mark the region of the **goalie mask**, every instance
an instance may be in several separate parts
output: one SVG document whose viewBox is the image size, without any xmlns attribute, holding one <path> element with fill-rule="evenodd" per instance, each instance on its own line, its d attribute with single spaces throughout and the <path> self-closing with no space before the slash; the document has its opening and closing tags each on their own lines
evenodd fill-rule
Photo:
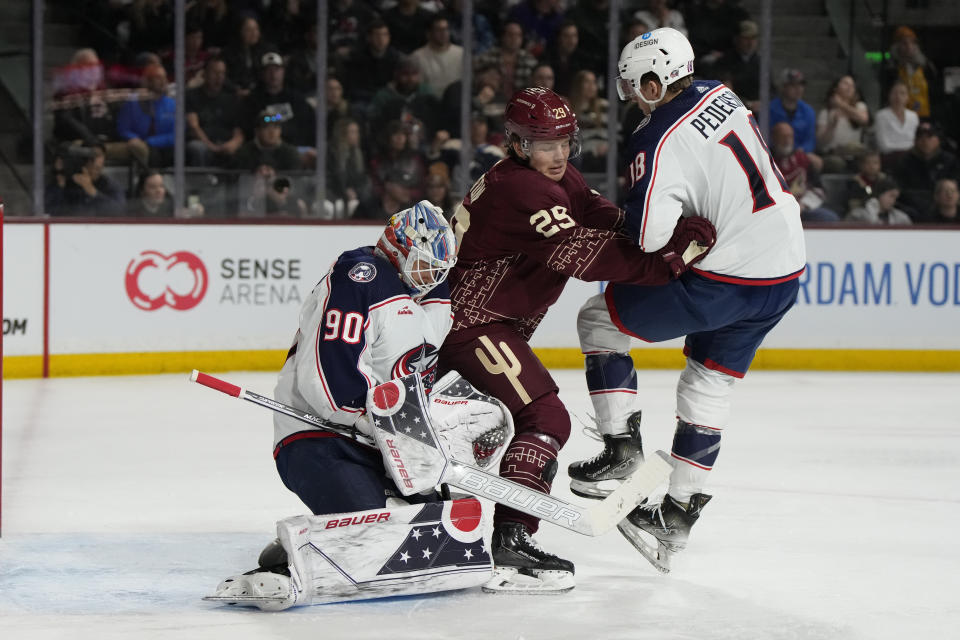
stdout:
<svg viewBox="0 0 960 640">
<path fill-rule="evenodd" d="M 651 106 L 663 99 L 668 85 L 693 73 L 694 53 L 691 45 L 683 34 L 673 28 L 660 28 L 640 35 L 625 46 L 621 53 L 618 64 L 619 74 L 617 81 L 617 91 L 621 100 L 630 100 L 639 98 Z M 661 84 L 660 96 L 651 102 L 640 93 L 641 79 L 646 73 L 654 73 Z"/>
<path fill-rule="evenodd" d="M 530 155 L 533 143 L 538 140 L 555 140 L 569 137 L 570 145 L 569 159 L 577 157 L 581 149 L 580 131 L 576 117 L 566 100 L 551 90 L 539 87 L 529 87 L 514 93 L 505 110 L 505 128 L 508 140 L 515 136 L 519 139 L 522 151 L 526 156 Z"/>
<path fill-rule="evenodd" d="M 398 212 L 391 217 L 376 246 L 376 250 L 393 264 L 405 284 L 422 296 L 445 280 L 450 270 L 456 262 L 457 245 L 455 237 L 440 209 L 425 199 L 412 207 Z"/>
</svg>

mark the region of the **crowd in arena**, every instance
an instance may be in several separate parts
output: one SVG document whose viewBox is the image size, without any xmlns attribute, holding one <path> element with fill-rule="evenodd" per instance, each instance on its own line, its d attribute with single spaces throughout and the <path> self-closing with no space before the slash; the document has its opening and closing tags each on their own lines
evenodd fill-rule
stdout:
<svg viewBox="0 0 960 640">
<path fill-rule="evenodd" d="M 513 92 L 528 86 L 549 87 L 567 98 L 579 120 L 584 152 L 572 162 L 586 174 L 603 175 L 609 146 L 606 61 L 609 3 L 605 0 L 475 0 L 472 18 L 473 66 L 469 131 L 461 131 L 462 5 L 461 0 L 330 0 L 325 38 L 319 38 L 314 0 L 193 0 L 187 3 L 185 50 L 186 163 L 190 206 L 176 215 L 219 217 L 309 216 L 379 220 L 425 197 L 451 214 L 463 143 L 471 146 L 468 185 L 503 157 L 503 109 Z M 873 112 L 859 96 L 856 77 L 839 73 L 827 96 L 806 96 L 802 60 L 794 68 L 774 69 L 768 141 L 773 157 L 802 206 L 804 222 L 854 221 L 861 224 L 958 223 L 960 165 L 955 154 L 955 124 L 942 116 L 950 102 L 938 66 L 925 55 L 916 31 L 904 25 L 891 31 L 890 55 L 884 69 L 884 107 Z M 114 0 L 83 3 L 87 19 L 97 24 L 69 65 L 52 70 L 50 167 L 45 199 L 48 214 L 65 216 L 174 216 L 175 208 L 170 191 L 175 133 L 174 20 L 173 0 Z M 757 112 L 760 95 L 759 29 L 756 20 L 734 0 L 625 0 L 620 45 L 649 30 L 668 25 L 688 35 L 696 54 L 696 76 L 722 80 Z M 313 173 L 319 152 L 325 154 L 327 203 L 316 206 Z M 625 140 L 643 117 L 635 105 L 621 104 L 619 130 Z M 317 42 L 326 42 L 325 105 L 317 105 Z M 316 108 L 326 108 L 326 149 L 316 149 Z"/>
</svg>

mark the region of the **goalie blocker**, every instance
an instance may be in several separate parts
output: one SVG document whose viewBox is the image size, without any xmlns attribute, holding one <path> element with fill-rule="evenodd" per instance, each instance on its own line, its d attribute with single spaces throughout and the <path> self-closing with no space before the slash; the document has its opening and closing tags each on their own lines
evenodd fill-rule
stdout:
<svg viewBox="0 0 960 640">
<path fill-rule="evenodd" d="M 297 606 L 436 592 L 474 587 L 486 583 L 493 573 L 489 545 L 490 524 L 478 500 L 469 498 L 456 500 L 320 516 L 305 515 L 288 518 L 277 523 L 277 536 L 286 558 L 277 565 L 226 578 L 206 601 L 248 606 L 275 611 Z"/>
</svg>

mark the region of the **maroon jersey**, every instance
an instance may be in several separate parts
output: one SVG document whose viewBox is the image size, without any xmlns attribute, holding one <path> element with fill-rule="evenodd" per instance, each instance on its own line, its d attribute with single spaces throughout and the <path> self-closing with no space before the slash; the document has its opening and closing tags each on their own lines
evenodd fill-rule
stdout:
<svg viewBox="0 0 960 640">
<path fill-rule="evenodd" d="M 508 157 L 499 162 L 475 183 L 451 221 L 459 241 L 458 260 L 450 275 L 454 322 L 451 333 L 493 322 L 507 322 L 514 325 L 525 339 L 529 339 L 547 310 L 559 297 L 569 276 L 588 281 L 605 280 L 653 285 L 667 283 L 672 277 L 669 267 L 658 255 L 645 253 L 629 239 L 616 231 L 623 222 L 623 213 L 616 206 L 588 187 L 579 171 L 569 164 L 563 178 L 556 182 Z"/>
</svg>

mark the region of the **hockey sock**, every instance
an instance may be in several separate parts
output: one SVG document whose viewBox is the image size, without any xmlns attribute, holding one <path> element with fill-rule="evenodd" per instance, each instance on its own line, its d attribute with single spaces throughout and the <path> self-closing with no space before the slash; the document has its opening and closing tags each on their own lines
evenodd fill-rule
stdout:
<svg viewBox="0 0 960 640">
<path fill-rule="evenodd" d="M 516 437 L 505 452 L 500 465 L 500 476 L 541 492 L 549 494 L 557 468 L 557 447 L 546 441 L 549 437 L 527 432 Z M 494 526 L 506 521 L 523 523 L 532 535 L 538 530 L 539 519 L 501 505 L 497 505 L 494 518 Z"/>
<path fill-rule="evenodd" d="M 678 502 L 687 502 L 693 494 L 701 492 L 708 475 L 716 460 L 720 450 L 721 430 L 705 426 L 691 424 L 679 419 L 672 446 L 672 457 L 678 461 L 671 475 L 669 494 Z"/>
<path fill-rule="evenodd" d="M 619 435 L 627 433 L 626 420 L 634 410 L 637 391 L 637 378 L 632 358 L 626 353 L 605 353 L 586 356 L 585 363 L 587 385 L 596 415 L 597 424 L 601 434 Z"/>
</svg>

